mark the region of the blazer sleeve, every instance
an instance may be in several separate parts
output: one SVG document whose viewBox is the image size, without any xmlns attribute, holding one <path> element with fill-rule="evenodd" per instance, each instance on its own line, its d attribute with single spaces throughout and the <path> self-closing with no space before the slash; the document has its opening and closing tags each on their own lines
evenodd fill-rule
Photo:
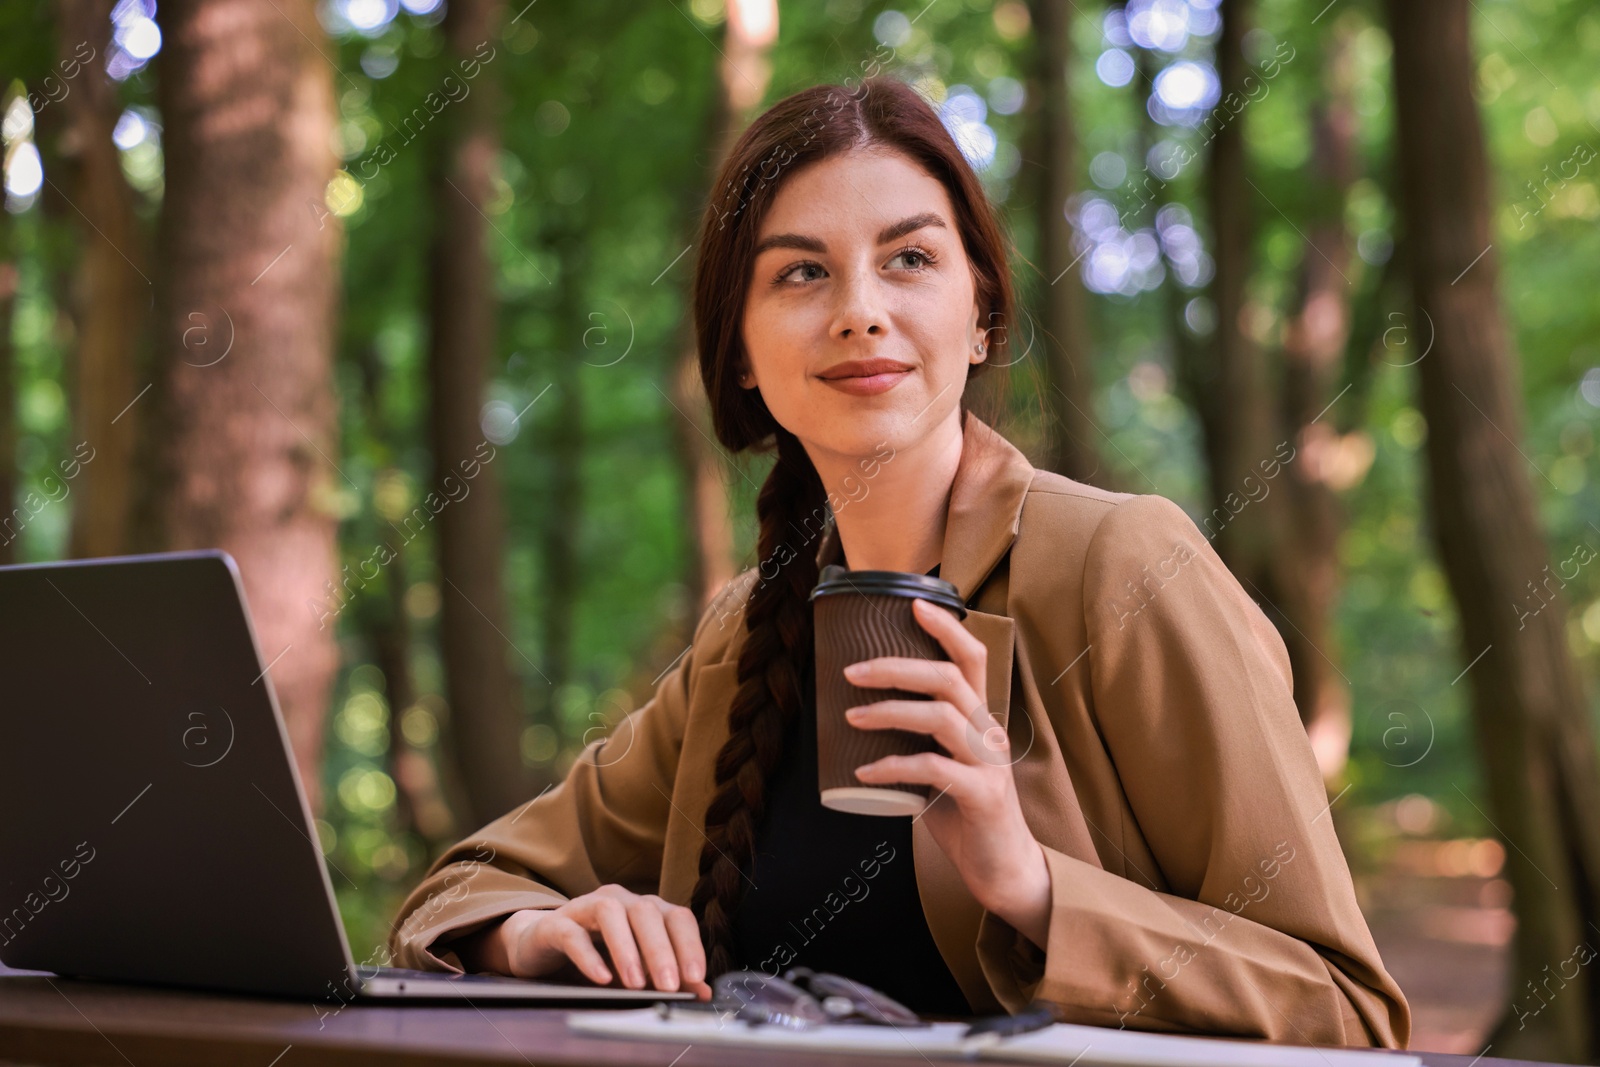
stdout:
<svg viewBox="0 0 1600 1067">
<path fill-rule="evenodd" d="M 1133 495 L 1103 515 L 1085 552 L 1083 599 L 1091 708 L 1132 812 L 1168 890 L 1163 892 L 1045 846 L 1054 899 L 1043 951 L 990 912 L 979 923 L 979 958 L 1002 1003 L 1013 1012 L 1035 997 L 1058 1004 L 1063 1021 L 1169 1032 L 1224 1034 L 1298 1044 L 1407 1046 L 1411 1025 L 1409 1005 L 1383 965 L 1361 911 L 1329 811 L 1330 803 L 1293 699 L 1289 660 L 1280 635 L 1182 509 L 1163 496 Z"/>
<path fill-rule="evenodd" d="M 562 781 L 444 852 L 403 902 L 389 931 L 388 946 L 396 966 L 461 973 L 464 967 L 449 942 L 520 909 L 555 907 L 604 884 L 618 883 L 637 893 L 657 892 L 671 796 L 683 740 L 694 668 L 717 657 L 709 623 L 722 596 L 700 618 L 691 646 L 661 680 L 653 696 L 608 732 L 585 746 Z"/>
</svg>

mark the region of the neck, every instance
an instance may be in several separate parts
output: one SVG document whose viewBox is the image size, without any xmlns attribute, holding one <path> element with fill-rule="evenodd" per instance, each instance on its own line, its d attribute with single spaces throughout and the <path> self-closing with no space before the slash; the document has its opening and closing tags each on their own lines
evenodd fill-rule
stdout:
<svg viewBox="0 0 1600 1067">
<path fill-rule="evenodd" d="M 959 408 L 934 431 L 906 447 L 897 449 L 891 459 L 879 462 L 875 476 L 863 479 L 858 456 L 823 453 L 807 448 L 824 486 L 864 484 L 865 492 L 849 499 L 834 515 L 845 563 L 853 570 L 888 570 L 924 574 L 941 561 L 951 489 L 962 452 L 963 442 Z"/>
</svg>

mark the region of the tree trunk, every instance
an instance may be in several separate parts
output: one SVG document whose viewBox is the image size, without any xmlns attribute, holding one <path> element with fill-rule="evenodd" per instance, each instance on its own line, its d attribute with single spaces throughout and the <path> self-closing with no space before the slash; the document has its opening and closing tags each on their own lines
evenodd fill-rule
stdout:
<svg viewBox="0 0 1600 1067">
<path fill-rule="evenodd" d="M 1488 162 L 1476 103 L 1467 0 L 1389 0 L 1402 198 L 1416 317 L 1409 332 L 1434 343 L 1418 367 L 1418 400 L 1428 426 L 1426 445 L 1433 535 L 1459 609 L 1463 656 L 1493 827 L 1505 839 L 1518 919 L 1509 1010 L 1492 1036 L 1497 1056 L 1591 1062 L 1599 1055 L 1600 983 L 1587 959 L 1573 960 L 1576 945 L 1595 944 L 1600 896 L 1600 780 L 1586 694 L 1568 651 L 1566 601 L 1557 589 L 1547 605 L 1526 592 L 1549 568 L 1527 464 L 1516 443 L 1522 438 L 1521 396 L 1513 348 L 1498 302 Z"/>
<path fill-rule="evenodd" d="M 393 557 L 382 570 L 382 593 L 362 597 L 360 621 L 371 645 L 375 662 L 384 677 L 385 695 L 389 710 L 389 771 L 397 787 L 396 820 L 401 828 L 419 835 L 430 853 L 459 837 L 457 822 L 441 783 L 435 758 L 440 748 L 412 743 L 403 724 L 419 704 L 411 658 L 412 630 L 404 602 L 409 584 L 405 539 L 389 539 L 380 532 Z M 361 348 L 356 361 L 360 370 L 368 438 L 384 458 L 374 480 L 379 487 L 402 475 L 394 462 L 396 436 L 385 418 L 381 401 L 382 372 L 376 347 L 368 343 Z M 381 516 L 392 523 L 402 515 L 385 511 L 387 496 L 380 490 L 375 504 Z"/>
<path fill-rule="evenodd" d="M 1162 320 L 1170 350 L 1174 393 L 1189 406 L 1197 421 L 1202 442 L 1213 439 L 1216 405 L 1213 382 L 1206 369 L 1211 353 L 1205 341 L 1191 333 L 1186 320 L 1187 305 L 1193 297 L 1179 285 L 1174 265 L 1163 250 L 1163 262 L 1166 273 L 1160 291 Z M 1147 107 L 1148 93 L 1140 90 L 1132 98 L 1138 112 L 1133 121 L 1138 128 L 1136 181 L 1145 187 L 1140 195 L 1146 210 L 1143 222 L 1155 230 L 1160 210 L 1172 204 L 1189 212 L 1175 184 L 1180 172 L 1165 174 L 1149 167 L 1150 151 L 1162 139 L 1162 131 Z M 1158 71 L 1158 59 L 1149 49 L 1134 47 L 1136 85 L 1150 87 Z M 1143 192 L 1150 193 L 1150 199 L 1143 200 Z"/>
<path fill-rule="evenodd" d="M 694 608 L 685 614 L 683 638 L 687 641 L 701 612 L 736 574 L 735 547 L 728 469 L 715 445 L 691 325 L 686 322 L 679 348 L 681 354 L 669 383 L 676 412 L 673 417 L 675 452 L 686 483 L 683 512 L 685 529 L 691 532 L 690 559 L 686 583 L 694 599 Z"/>
<path fill-rule="evenodd" d="M 1171 259 L 1163 258 L 1167 275 L 1161 287 L 1161 313 L 1171 351 L 1174 392 L 1188 404 L 1198 423 L 1202 442 L 1214 439 L 1218 407 L 1213 380 L 1207 369 L 1211 353 L 1204 341 L 1190 333 L 1186 318 L 1187 304 L 1192 297 L 1178 284 Z M 1188 210 L 1174 186 L 1178 171 L 1165 175 L 1147 171 L 1148 176 L 1137 179 L 1151 192 L 1146 221 L 1154 230 L 1162 208 L 1172 204 Z M 1146 105 L 1147 96 L 1141 92 L 1134 95 L 1138 111 L 1136 121 L 1139 130 L 1138 159 L 1148 162 L 1151 150 L 1161 138 L 1161 131 Z M 1143 87 L 1152 85 L 1157 72 L 1156 58 L 1149 49 L 1135 48 L 1136 82 Z"/>
<path fill-rule="evenodd" d="M 321 626 L 317 612 L 337 567 L 332 499 L 342 476 L 334 463 L 335 403 L 331 378 L 339 233 L 335 219 L 318 210 L 334 170 L 332 72 L 315 42 L 325 40 L 311 0 L 278 0 L 276 7 L 249 0 L 164 0 L 159 12 L 164 45 L 159 58 L 160 105 L 165 125 L 166 184 L 160 226 L 164 283 L 160 295 L 155 395 L 145 401 L 158 428 L 159 514 L 166 544 L 173 549 L 223 548 L 238 561 L 270 682 L 278 695 L 304 786 L 315 808 L 321 805 L 320 757 L 326 703 L 339 658 L 332 630 Z"/>
<path fill-rule="evenodd" d="M 547 402 L 548 419 L 540 436 L 541 453 L 548 458 L 551 476 L 541 530 L 541 561 L 542 669 L 549 699 L 539 711 L 552 727 L 559 730 L 561 692 L 575 675 L 573 640 L 582 588 L 580 539 L 582 526 L 584 441 L 582 357 L 563 344 L 551 354 L 552 397 Z M 561 265 L 556 304 L 560 321 L 557 337 L 576 343 L 590 322 L 584 315 L 582 288 L 587 269 L 586 232 L 574 217 L 553 226 L 550 245 Z"/>
<path fill-rule="evenodd" d="M 1088 300 L 1073 244 L 1075 226 L 1066 213 L 1067 200 L 1077 191 L 1078 157 L 1069 86 L 1071 70 L 1070 0 L 1035 0 L 1037 99 L 1035 138 L 1040 166 L 1037 217 L 1040 268 L 1044 274 L 1041 304 L 1042 331 L 1039 339 L 1051 419 L 1047 464 L 1050 470 L 1076 480 L 1105 485 L 1106 479 L 1099 475 L 1099 431 L 1094 412 L 1093 346 L 1088 323 Z M 1014 358 L 1025 346 L 1025 332 L 1019 323 L 1006 324 Z"/>
<path fill-rule="evenodd" d="M 0 566 L 15 562 L 15 538 L 8 523 L 15 505 L 17 465 L 16 404 L 16 362 L 12 336 L 13 318 L 19 279 L 19 266 L 15 236 L 15 225 L 9 212 L 0 207 Z M 0 105 L 9 105 L 9 96 L 0 96 Z"/>
<path fill-rule="evenodd" d="M 1274 459 L 1275 430 L 1265 368 L 1258 345 L 1243 326 L 1248 310 L 1246 290 L 1254 241 L 1253 190 L 1248 182 L 1244 129 L 1249 107 L 1233 115 L 1220 106 L 1216 113 L 1219 126 L 1212 144 L 1207 190 L 1215 263 L 1212 291 L 1216 315 L 1211 402 L 1219 411 L 1205 440 L 1212 509 L 1200 526 L 1215 541 L 1218 553 L 1256 596 L 1275 601 L 1271 590 L 1262 588 L 1270 532 L 1260 515 L 1250 516 L 1251 491 L 1260 479 L 1258 464 Z M 1245 79 L 1249 73 L 1242 47 L 1251 16 L 1251 0 L 1222 0 L 1220 9 L 1222 24 L 1215 52 L 1222 99 L 1246 97 Z"/>
<path fill-rule="evenodd" d="M 685 528 L 693 532 L 692 554 L 686 578 L 696 603 L 685 619 L 685 640 L 700 613 L 738 572 L 727 466 L 715 441 L 699 367 L 697 343 L 690 317 L 685 313 L 679 359 L 668 383 L 678 416 L 673 422 L 676 451 L 687 489 L 684 501 Z M 777 37 L 779 16 L 776 0 L 744 0 L 728 4 L 717 91 L 704 136 L 706 162 L 702 179 L 691 183 L 684 216 L 689 222 L 690 240 L 696 240 L 706 192 L 719 166 L 748 121 L 748 113 L 762 101 L 770 78 L 770 63 L 765 56 Z"/>
<path fill-rule="evenodd" d="M 372 612 L 368 631 L 376 664 L 385 678 L 385 695 L 389 710 L 389 771 L 397 786 L 397 819 L 401 826 L 414 832 L 428 845 L 430 853 L 460 837 L 460 829 L 445 792 L 435 760 L 423 746 L 412 743 L 405 728 L 406 719 L 419 704 L 411 663 L 411 629 L 404 604 L 407 575 L 404 547 L 397 545 L 395 558 L 387 569 L 386 590 L 377 611 Z"/>
<path fill-rule="evenodd" d="M 1335 25 L 1327 35 L 1323 60 L 1323 96 L 1312 105 L 1310 122 L 1313 151 L 1306 178 L 1312 199 L 1298 284 L 1297 303 L 1288 320 L 1283 346 L 1282 422 L 1295 450 L 1265 502 L 1275 530 L 1269 546 L 1271 569 L 1287 624 L 1280 627 L 1291 662 L 1296 702 L 1325 779 L 1339 776 L 1348 758 L 1351 724 L 1349 690 L 1337 665 L 1339 656 L 1332 620 L 1338 592 L 1339 564 L 1336 545 L 1344 525 L 1342 507 L 1330 481 L 1339 474 L 1334 461 L 1342 439 L 1335 427 L 1342 360 L 1350 334 L 1353 289 L 1349 277 L 1351 254 L 1344 223 L 1346 199 L 1355 176 L 1355 111 L 1350 98 L 1350 31 Z"/>
<path fill-rule="evenodd" d="M 521 758 L 522 693 L 508 657 L 524 655 L 511 642 L 504 584 L 505 512 L 496 450 L 479 429 L 485 386 L 496 344 L 495 272 L 487 244 L 490 231 L 484 215 L 499 151 L 497 74 L 486 69 L 451 121 L 441 124 L 442 143 L 434 157 L 430 178 L 435 225 L 430 258 L 431 491 L 445 500 L 455 484 L 467 487 L 460 499 L 447 502 L 436 518 L 441 604 L 439 634 L 449 705 L 449 721 L 476 825 L 485 824 L 531 798 L 531 777 Z M 449 58 L 462 62 L 493 39 L 504 13 L 499 0 L 457 0 L 449 5 L 443 26 Z"/>
<path fill-rule="evenodd" d="M 130 405 L 147 381 L 136 374 L 140 344 L 153 290 L 145 269 L 144 238 L 134 211 L 134 195 L 123 175 L 112 132 L 122 111 L 115 86 L 106 74 L 104 57 L 109 53 L 112 0 L 57 0 L 57 24 L 63 66 L 80 58 L 86 44 L 95 58 L 82 64 L 79 76 L 61 101 L 68 126 L 63 147 L 80 251 L 70 300 L 76 326 L 73 394 L 75 438 L 94 448 L 94 462 L 85 465 L 74 484 L 70 552 L 75 557 L 115 555 L 126 551 L 130 508 L 131 468 L 139 409 Z"/>
</svg>

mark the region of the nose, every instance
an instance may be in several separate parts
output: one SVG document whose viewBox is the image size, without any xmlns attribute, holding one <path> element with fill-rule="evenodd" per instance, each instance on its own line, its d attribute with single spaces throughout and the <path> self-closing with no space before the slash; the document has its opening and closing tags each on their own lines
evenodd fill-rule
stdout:
<svg viewBox="0 0 1600 1067">
<path fill-rule="evenodd" d="M 883 337 L 887 330 L 887 317 L 876 273 L 869 268 L 853 268 L 846 271 L 836 287 L 837 301 L 834 318 L 830 330 L 831 335 L 841 340 L 858 339 L 862 337 Z"/>
</svg>

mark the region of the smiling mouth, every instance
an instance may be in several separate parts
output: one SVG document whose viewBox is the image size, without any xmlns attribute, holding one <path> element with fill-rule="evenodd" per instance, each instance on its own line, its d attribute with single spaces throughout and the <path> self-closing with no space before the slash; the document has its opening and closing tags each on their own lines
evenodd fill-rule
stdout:
<svg viewBox="0 0 1600 1067">
<path fill-rule="evenodd" d="M 818 375 L 824 380 L 839 380 L 847 378 L 868 378 L 888 374 L 898 374 L 910 371 L 914 367 L 901 361 L 884 357 L 874 357 L 865 359 L 849 360 L 837 364 Z"/>
<path fill-rule="evenodd" d="M 819 378 L 823 383 L 845 393 L 861 396 L 879 394 L 893 388 L 912 373 L 913 367 L 892 367 L 873 373 Z"/>
</svg>

